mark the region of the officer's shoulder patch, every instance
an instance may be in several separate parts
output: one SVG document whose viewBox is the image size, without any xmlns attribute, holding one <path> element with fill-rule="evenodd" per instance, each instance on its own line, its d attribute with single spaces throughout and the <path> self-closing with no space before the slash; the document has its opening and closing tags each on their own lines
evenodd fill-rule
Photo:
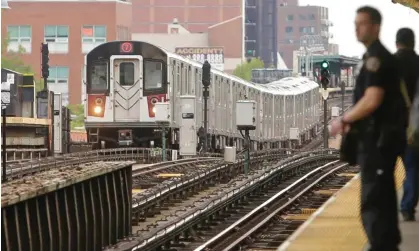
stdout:
<svg viewBox="0 0 419 251">
<path fill-rule="evenodd" d="M 377 72 L 381 65 L 379 58 L 375 57 L 369 57 L 366 61 L 366 69 L 371 72 Z"/>
</svg>

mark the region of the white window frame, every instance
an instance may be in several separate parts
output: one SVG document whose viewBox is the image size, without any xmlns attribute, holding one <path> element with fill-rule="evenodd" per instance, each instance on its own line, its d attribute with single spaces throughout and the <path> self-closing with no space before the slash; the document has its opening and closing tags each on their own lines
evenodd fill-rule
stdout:
<svg viewBox="0 0 419 251">
<path fill-rule="evenodd" d="M 10 37 L 10 34 L 9 37 L 9 41 L 12 42 L 16 42 L 20 43 L 25 42 L 32 42 L 32 27 L 29 25 L 8 25 L 7 27 L 8 33 L 9 35 L 9 31 L 10 27 L 18 27 L 18 34 L 17 41 L 15 37 Z M 21 37 L 20 35 L 20 31 L 21 27 L 29 27 L 30 29 L 30 33 L 31 33 L 29 37 Z"/>
<path fill-rule="evenodd" d="M 69 39 L 69 26 L 67 25 L 45 25 L 44 28 L 44 41 L 47 43 L 68 43 Z M 67 28 L 67 37 L 59 37 L 58 34 L 58 29 L 59 27 L 63 27 Z M 46 34 L 47 27 L 55 27 L 55 37 L 47 37 Z"/>
<path fill-rule="evenodd" d="M 82 43 L 105 43 L 107 40 L 107 26 L 105 25 L 83 25 L 82 28 Z M 103 37 L 97 37 L 95 36 L 96 28 L 98 27 L 104 27 L 105 29 L 105 36 Z M 84 27 L 92 27 L 93 29 L 93 36 L 90 37 L 86 36 L 83 35 L 83 31 Z"/>
<path fill-rule="evenodd" d="M 21 46 L 25 48 L 25 54 L 26 53 L 31 53 L 32 33 L 32 26 L 30 25 L 8 25 L 7 28 L 8 37 L 9 41 L 9 45 L 7 49 L 8 50 L 12 50 L 12 51 L 14 50 L 9 48 L 11 47 L 13 48 L 17 43 L 19 48 Z M 29 27 L 30 31 L 30 36 L 28 37 L 25 36 L 23 37 L 20 36 L 21 31 L 21 27 Z M 9 31 L 11 27 L 17 27 L 18 29 L 18 37 L 14 37 L 10 36 L 10 32 Z M 21 45 L 24 44 L 29 45 L 28 48 L 26 48 L 25 47 Z"/>
<path fill-rule="evenodd" d="M 50 66 L 50 70 L 54 69 L 56 74 L 55 73 L 56 77 L 55 78 L 49 77 L 48 80 L 48 85 L 53 84 L 59 84 L 57 83 L 65 84 L 69 84 L 69 72 L 70 70 L 68 66 Z M 59 77 L 57 76 L 58 68 L 66 68 L 67 70 L 67 74 L 68 76 L 65 78 Z M 53 82 L 49 80 L 54 80 Z M 61 81 L 63 82 L 60 82 Z"/>
</svg>

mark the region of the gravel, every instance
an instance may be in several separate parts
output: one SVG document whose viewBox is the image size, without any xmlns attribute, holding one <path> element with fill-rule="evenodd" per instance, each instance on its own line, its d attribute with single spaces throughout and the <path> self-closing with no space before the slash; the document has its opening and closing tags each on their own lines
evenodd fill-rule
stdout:
<svg viewBox="0 0 419 251">
<path fill-rule="evenodd" d="M 37 173 L 31 176 L 27 176 L 2 184 L 1 195 L 2 207 L 20 202 L 21 201 L 41 195 L 88 179 L 123 168 L 130 165 L 132 165 L 136 162 L 130 161 L 117 161 L 113 162 L 99 162 L 82 164 L 75 166 L 59 168 Z"/>
</svg>

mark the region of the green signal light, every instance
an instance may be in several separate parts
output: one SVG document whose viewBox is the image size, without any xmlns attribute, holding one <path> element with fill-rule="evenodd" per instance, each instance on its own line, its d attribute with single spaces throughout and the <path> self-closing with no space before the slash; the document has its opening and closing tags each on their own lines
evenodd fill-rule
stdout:
<svg viewBox="0 0 419 251">
<path fill-rule="evenodd" d="M 324 69 L 328 69 L 329 67 L 329 63 L 327 61 L 323 61 L 321 64 L 321 68 Z"/>
</svg>

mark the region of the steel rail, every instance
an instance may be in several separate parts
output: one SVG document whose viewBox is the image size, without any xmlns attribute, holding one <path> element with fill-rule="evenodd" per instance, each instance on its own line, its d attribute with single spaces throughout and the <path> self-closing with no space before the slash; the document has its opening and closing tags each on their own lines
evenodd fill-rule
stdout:
<svg viewBox="0 0 419 251">
<path fill-rule="evenodd" d="M 230 165 L 243 166 L 245 160 L 240 160 L 235 163 L 226 163 L 223 161 L 217 164 L 218 159 L 214 158 L 209 160 L 203 159 L 202 162 L 209 161 L 214 161 L 215 166 L 211 166 L 211 168 L 206 168 L 205 171 L 198 171 L 187 174 L 179 178 L 173 180 L 169 180 L 167 183 L 163 182 L 158 186 L 148 189 L 147 189 L 145 193 L 141 193 L 133 196 L 132 208 L 135 210 L 139 207 L 156 200 L 163 196 L 187 186 L 194 182 L 196 182 L 213 173 L 219 172 L 226 169 L 232 167 Z M 251 159 L 251 164 L 253 164 L 264 161 L 273 162 L 271 161 L 276 161 L 287 156 L 287 155 L 274 154 L 273 158 L 266 160 L 266 156 L 262 155 L 261 156 L 257 156 Z M 185 164 L 194 163 L 192 162 L 188 162 Z M 169 166 L 164 168 L 170 168 Z"/>
<path fill-rule="evenodd" d="M 276 170 L 267 171 L 262 174 L 258 175 L 251 180 L 249 180 L 243 185 L 238 188 L 236 187 L 231 188 L 229 191 L 222 193 L 218 196 L 209 201 L 206 201 L 206 205 L 198 208 L 193 212 L 186 212 L 183 216 L 183 220 L 172 223 L 168 223 L 148 238 L 147 237 L 140 240 L 137 246 L 131 250 L 136 250 L 140 248 L 144 248 L 149 245 L 157 239 L 174 231 L 181 228 L 186 224 L 198 219 L 203 214 L 215 211 L 225 203 L 232 201 L 236 198 L 241 197 L 248 193 L 251 189 L 267 179 L 279 170 L 285 168 L 282 165 L 281 168 L 276 168 Z M 295 160 L 288 164 L 293 167 L 322 159 L 322 156 L 314 156 L 303 159 Z"/>
<path fill-rule="evenodd" d="M 226 191 L 222 191 L 210 199 L 204 202 L 204 204 L 198 206 L 194 206 L 195 209 L 191 211 L 185 211 L 176 222 L 168 222 L 155 230 L 151 233 L 146 232 L 144 235 L 134 236 L 129 237 L 129 243 L 121 243 L 122 247 L 115 247 L 108 250 L 134 250 L 146 248 L 150 248 L 149 246 L 157 245 L 155 241 L 161 237 L 176 233 L 187 226 L 199 220 L 200 214 L 208 214 L 219 209 L 226 203 L 228 203 L 248 193 L 257 187 L 269 181 L 278 171 L 284 170 L 291 170 L 296 167 L 319 161 L 324 161 L 338 158 L 336 152 L 322 150 L 327 155 L 317 155 L 310 153 L 304 153 L 291 157 L 288 161 L 283 161 L 271 168 L 260 170 L 251 175 L 241 177 L 241 182 L 239 188 L 235 185 Z M 163 240 L 159 240 L 160 244 Z"/>
<path fill-rule="evenodd" d="M 237 221 L 219 234 L 208 241 L 206 243 L 195 249 L 195 251 L 208 250 L 208 249 L 212 250 L 223 251 L 229 250 L 233 248 L 242 241 L 252 234 L 266 223 L 279 212 L 288 206 L 309 190 L 331 174 L 344 167 L 348 166 L 348 164 L 341 164 L 326 173 L 308 185 L 300 192 L 287 200 L 287 202 L 283 204 L 268 215 L 265 214 L 268 212 L 267 208 L 272 207 L 272 204 L 285 194 L 289 193 L 293 189 L 305 183 L 307 179 L 316 174 L 331 166 L 335 166 L 341 161 L 337 160 L 317 168 L 308 173 L 283 190 L 279 192 L 262 204 Z M 223 245 L 223 241 L 226 241 L 225 238 L 234 239 L 232 243 Z M 252 228 L 246 231 L 246 226 L 253 226 Z M 237 229 L 241 229 L 238 232 Z"/>
<path fill-rule="evenodd" d="M 221 158 L 211 157 L 206 157 L 202 158 L 186 159 L 182 161 L 165 162 L 161 163 L 153 164 L 144 168 L 140 168 L 133 170 L 133 174 L 132 176 L 133 178 L 165 170 L 170 168 L 179 167 L 189 164 L 194 164 L 196 165 L 207 162 L 213 162 L 218 160 L 218 161 L 222 160 Z"/>
<path fill-rule="evenodd" d="M 152 148 L 116 148 L 112 149 L 97 150 L 81 153 L 82 152 L 66 154 L 58 157 L 49 157 L 36 161 L 32 161 L 16 164 L 8 165 L 7 170 L 7 176 L 8 180 L 15 179 L 23 176 L 29 174 L 43 171 L 55 168 L 58 168 L 100 161 L 115 161 L 119 160 L 123 161 L 130 160 L 142 160 L 149 163 L 161 161 L 161 155 L 155 155 L 156 150 Z M 269 155 L 276 153 L 287 152 L 287 153 L 296 152 L 291 149 L 276 149 L 272 150 L 266 150 L 253 153 L 252 156 Z M 238 159 L 244 159 L 244 155 L 239 153 Z M 211 156 L 213 154 L 206 154 L 207 156 Z"/>
<path fill-rule="evenodd" d="M 313 149 L 318 148 L 323 142 L 323 131 L 324 125 L 321 125 L 318 130 L 317 133 L 319 135 L 321 135 L 317 138 L 316 138 L 310 142 L 305 146 L 300 149 L 302 151 L 309 151 Z M 350 109 L 351 106 L 349 106 L 345 108 L 344 112 L 345 112 Z M 329 119 L 328 124 L 330 124 L 331 123 L 333 119 Z"/>
<path fill-rule="evenodd" d="M 190 175 L 185 175 L 180 178 L 175 180 L 171 180 L 167 183 L 163 182 L 160 185 L 146 190 L 146 193 L 141 193 L 137 195 L 133 195 L 132 208 L 135 209 L 146 204 L 158 199 L 163 196 L 172 192 L 176 190 L 181 189 L 198 180 L 212 173 L 221 171 L 231 166 L 227 163 L 220 163 L 220 165 L 210 168 L 202 172 L 191 173 Z M 261 155 L 253 158 L 251 158 L 251 164 L 263 161 L 271 162 L 275 161 L 279 161 L 276 165 L 285 165 L 302 158 L 311 156 L 315 155 L 319 155 L 330 154 L 330 155 L 340 153 L 335 149 L 323 149 L 314 151 L 299 153 L 300 154 L 286 159 L 287 155 L 283 155 L 275 154 L 268 159 L 267 159 L 265 155 Z M 245 160 L 240 160 L 233 164 L 243 166 Z"/>
<path fill-rule="evenodd" d="M 154 156 L 155 150 L 147 148 L 118 148 L 116 149 L 110 149 L 90 151 L 90 152 L 66 154 L 58 157 L 50 157 L 36 161 L 32 161 L 8 166 L 7 169 L 8 179 L 13 179 L 32 173 L 48 170 L 54 168 L 68 167 L 69 166 L 83 164 L 100 161 L 115 161 L 119 160 L 123 161 L 128 160 L 141 160 L 149 163 L 152 162 L 156 162 L 161 160 L 161 156 Z"/>
</svg>

